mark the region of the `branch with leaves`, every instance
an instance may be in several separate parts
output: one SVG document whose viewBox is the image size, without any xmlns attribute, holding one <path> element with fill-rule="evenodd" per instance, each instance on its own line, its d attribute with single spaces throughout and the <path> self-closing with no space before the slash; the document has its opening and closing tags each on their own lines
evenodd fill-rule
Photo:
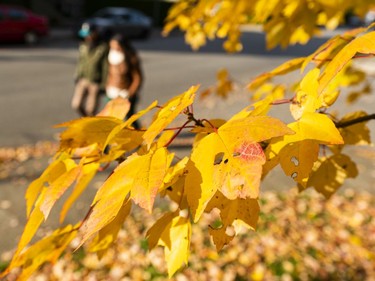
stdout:
<svg viewBox="0 0 375 281">
<path fill-rule="evenodd" d="M 25 280 L 44 262 L 55 262 L 73 238 L 80 237 L 79 247 L 84 244 L 101 258 L 116 240 L 117 235 L 135 204 L 149 213 L 153 213 L 156 197 L 164 198 L 175 206 L 163 214 L 147 232 L 149 248 L 164 247 L 169 277 L 188 262 L 192 225 L 218 209 L 220 216 L 220 224 L 211 225 L 209 232 L 218 251 L 231 242 L 241 228 L 255 230 L 260 212 L 258 200 L 262 181 L 272 169 L 280 165 L 286 176 L 292 178 L 301 191 L 312 186 L 327 198 L 331 197 L 347 178 L 355 178 L 358 172 L 355 162 L 342 152 L 346 145 L 371 144 L 370 135 L 366 123 L 375 117 L 362 111 L 349 114 L 340 119 L 329 113 L 330 108 L 342 96 L 341 89 L 364 81 L 365 75 L 352 67 L 351 61 L 360 56 L 371 56 L 375 54 L 375 32 L 369 27 L 349 31 L 330 39 L 309 56 L 292 59 L 276 68 L 253 79 L 246 88 L 254 92 L 250 104 L 229 119 L 197 119 L 192 108 L 197 96 L 208 94 L 199 90 L 199 86 L 194 86 L 160 106 L 156 101 L 146 108 L 123 121 L 128 105 L 121 99 L 112 100 L 98 116 L 74 120 L 58 125 L 67 128 L 61 133 L 60 147 L 53 160 L 41 176 L 31 183 L 26 193 L 27 223 L 11 262 L 2 277 L 16 268 L 22 268 L 18 280 Z M 249 19 L 264 23 L 270 47 L 305 41 L 314 34 L 316 22 L 335 27 L 342 16 L 342 11 L 317 1 L 284 1 L 213 1 L 179 1 L 170 12 L 166 30 L 178 25 L 187 31 L 187 35 L 197 47 L 204 36 L 230 36 L 225 47 L 229 50 L 238 50 L 238 27 Z M 68 211 L 99 171 L 109 167 L 112 162 L 118 164 L 97 192 L 85 217 L 74 226 L 62 227 L 33 245 L 29 246 L 37 230 L 50 213 L 55 204 L 69 188 L 73 190 L 65 201 L 60 216 L 62 224 Z M 194 137 L 190 155 L 181 159 L 168 149 L 183 130 L 189 130 Z M 305 75 L 291 87 L 292 97 L 286 97 L 287 89 L 285 85 L 271 83 L 273 78 L 298 70 Z M 226 98 L 234 87 L 226 70 L 221 70 L 218 75 L 219 82 L 216 88 L 219 95 Z M 288 124 L 269 115 L 270 108 L 287 103 L 294 121 Z M 137 131 L 132 125 L 135 121 L 154 111 L 153 122 L 146 128 Z M 367 9 L 371 1 L 344 1 L 345 8 Z M 170 127 L 177 118 L 184 118 L 182 125 Z"/>
</svg>

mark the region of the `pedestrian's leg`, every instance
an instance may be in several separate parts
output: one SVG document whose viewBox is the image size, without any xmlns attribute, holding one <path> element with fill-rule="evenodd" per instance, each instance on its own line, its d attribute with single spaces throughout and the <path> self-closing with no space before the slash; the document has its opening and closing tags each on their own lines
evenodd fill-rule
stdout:
<svg viewBox="0 0 375 281">
<path fill-rule="evenodd" d="M 72 108 L 77 111 L 80 115 L 85 116 L 86 116 L 86 112 L 83 109 L 83 100 L 84 96 L 86 93 L 87 89 L 85 81 L 82 79 L 77 82 L 71 104 Z"/>
<path fill-rule="evenodd" d="M 131 102 L 130 108 L 126 116 L 126 119 L 130 118 L 134 113 L 135 115 L 136 107 L 136 106 L 138 102 L 138 95 L 134 95 L 133 97 L 129 99 L 130 104 Z M 133 122 L 133 127 L 136 129 L 140 129 L 141 127 L 138 121 L 139 120 L 137 120 Z"/>
<path fill-rule="evenodd" d="M 98 107 L 99 89 L 99 85 L 94 83 L 90 83 L 88 87 L 88 94 L 86 102 L 86 106 L 85 109 L 88 116 L 94 116 Z"/>
</svg>

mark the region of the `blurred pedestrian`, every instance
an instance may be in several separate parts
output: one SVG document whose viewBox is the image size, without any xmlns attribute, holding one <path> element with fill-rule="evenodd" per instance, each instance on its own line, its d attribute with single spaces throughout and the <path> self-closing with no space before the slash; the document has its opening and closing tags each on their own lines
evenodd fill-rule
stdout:
<svg viewBox="0 0 375 281">
<path fill-rule="evenodd" d="M 135 113 L 136 105 L 139 99 L 139 93 L 143 80 L 143 76 L 140 59 L 136 51 L 127 38 L 118 34 L 112 37 L 109 42 L 108 65 L 108 73 L 106 85 L 106 94 L 109 99 L 120 97 L 128 99 L 131 105 L 126 117 L 128 118 Z M 138 123 L 134 121 L 133 126 L 138 129 L 140 128 Z"/>
<path fill-rule="evenodd" d="M 96 25 L 88 23 L 84 23 L 78 34 L 83 40 L 79 47 L 79 55 L 75 78 L 75 90 L 71 105 L 73 109 L 77 110 L 82 116 L 94 116 L 98 108 L 99 98 L 100 91 L 105 89 L 106 73 L 106 69 L 108 50 L 108 44 L 101 38 L 100 33 Z"/>
</svg>

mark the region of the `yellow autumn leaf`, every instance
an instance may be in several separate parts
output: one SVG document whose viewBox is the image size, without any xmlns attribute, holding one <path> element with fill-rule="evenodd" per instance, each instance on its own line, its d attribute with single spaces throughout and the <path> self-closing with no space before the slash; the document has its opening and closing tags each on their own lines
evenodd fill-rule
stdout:
<svg viewBox="0 0 375 281">
<path fill-rule="evenodd" d="M 88 250 L 92 252 L 96 252 L 99 258 L 103 257 L 108 248 L 114 243 L 121 228 L 125 220 L 130 213 L 132 205 L 131 200 L 125 202 L 114 219 L 108 224 L 100 230 L 97 238 L 90 246 Z"/>
<path fill-rule="evenodd" d="M 28 218 L 20 239 L 18 243 L 17 248 L 14 254 L 13 255 L 13 259 L 19 255 L 22 251 L 28 244 L 31 241 L 39 227 L 44 220 L 44 216 L 42 212 L 40 210 L 38 205 L 39 205 L 41 201 L 43 196 L 43 192 L 42 192 L 40 197 L 39 197 L 35 207 L 34 208 L 30 214 Z"/>
<path fill-rule="evenodd" d="M 112 174 L 104 183 L 97 193 L 92 204 L 92 209 L 89 216 L 83 223 L 81 228 L 83 233 L 83 237 L 80 245 L 82 245 L 87 239 L 100 230 L 113 220 L 117 215 L 129 193 L 134 202 L 147 210 L 151 212 L 153 204 L 156 194 L 163 182 L 164 176 L 172 160 L 170 155 L 165 148 L 160 148 L 155 151 L 151 151 L 147 154 L 143 155 L 134 154 L 130 156 L 116 168 Z"/>
<path fill-rule="evenodd" d="M 235 236 L 235 234 L 231 226 L 226 227 L 214 228 L 210 226 L 209 229 L 209 233 L 212 238 L 213 242 L 215 245 L 217 251 L 219 252 L 224 246 L 229 244 L 233 239 Z"/>
<path fill-rule="evenodd" d="M 165 258 L 167 262 L 168 274 L 170 279 L 181 266 L 188 264 L 188 259 L 190 250 L 191 228 L 191 224 L 189 218 L 185 216 L 184 212 L 177 211 L 173 213 L 167 213 L 160 219 L 148 230 L 146 235 L 149 241 L 149 248 L 151 249 L 158 245 L 163 246 L 164 250 Z"/>
<path fill-rule="evenodd" d="M 45 191 L 43 199 L 39 207 L 43 214 L 46 220 L 52 208 L 56 202 L 65 192 L 73 183 L 77 178 L 82 169 L 82 163 L 81 165 L 73 168 L 69 170 L 64 174 L 57 179 L 50 185 L 48 187 L 44 187 Z"/>
<path fill-rule="evenodd" d="M 203 138 L 192 151 L 191 158 L 186 166 L 187 174 L 185 180 L 185 190 L 188 202 L 191 209 L 194 222 L 198 221 L 206 206 L 209 201 L 216 192 L 217 187 L 213 185 L 214 166 L 215 156 L 226 148 L 218 141 L 217 136 L 213 133 Z"/>
<path fill-rule="evenodd" d="M 347 45 L 343 47 L 340 51 L 327 66 L 325 70 L 322 73 L 319 79 L 319 87 L 318 92 L 321 93 L 323 92 L 330 82 L 343 68 L 357 53 L 366 54 L 375 54 L 375 31 L 371 31 L 367 33 L 350 41 Z"/>
<path fill-rule="evenodd" d="M 60 222 L 61 224 L 64 220 L 68 211 L 72 205 L 78 198 L 89 184 L 93 178 L 96 174 L 100 165 L 99 164 L 99 163 L 94 162 L 92 163 L 88 163 L 83 165 L 81 173 L 78 175 L 76 184 L 73 189 L 72 193 L 69 196 L 65 201 L 60 213 Z"/>
<path fill-rule="evenodd" d="M 282 148 L 278 156 L 279 158 L 280 164 L 285 174 L 291 177 L 295 181 L 300 184 L 304 187 L 306 187 L 307 181 L 312 169 L 315 162 L 318 158 L 319 152 L 319 142 L 312 140 L 302 140 L 302 141 L 290 143 Z"/>
<path fill-rule="evenodd" d="M 119 97 L 109 101 L 104 107 L 96 116 L 108 116 L 117 118 L 123 120 L 126 116 L 130 109 L 130 105 L 131 105 L 128 99 L 124 99 L 124 98 Z"/>
<path fill-rule="evenodd" d="M 232 199 L 239 197 L 244 198 L 249 197 L 256 198 L 258 195 L 262 166 L 265 161 L 264 154 L 259 144 L 257 143 L 271 138 L 294 133 L 279 120 L 266 116 L 250 116 L 246 118 L 231 120 L 220 127 L 216 132 L 204 137 L 194 146 L 190 160 L 187 165 L 187 173 L 185 183 L 185 188 L 188 202 L 191 209 L 193 220 L 198 221 L 207 204 L 219 188 L 228 197 Z"/>
<path fill-rule="evenodd" d="M 355 124 L 341 128 L 339 128 L 340 132 L 343 137 L 345 144 L 358 145 L 363 145 L 370 144 L 371 142 L 371 138 L 370 131 L 367 125 L 367 122 L 360 122 Z M 352 120 L 369 115 L 365 112 L 363 111 L 359 111 L 357 112 L 351 113 L 344 116 L 338 123 L 339 125 L 342 124 L 346 123 Z"/>
<path fill-rule="evenodd" d="M 221 159 L 216 159 L 220 163 L 215 163 L 213 176 L 214 180 L 214 185 L 229 199 L 233 200 L 237 198 L 258 198 L 260 181 L 262 172 L 262 167 L 265 162 L 265 156 L 261 147 L 258 143 L 250 143 L 244 143 L 238 147 L 235 147 L 233 151 L 233 157 L 226 157 L 227 155 L 223 153 Z"/>
<path fill-rule="evenodd" d="M 43 188 L 46 184 L 50 185 L 58 179 L 63 174 L 77 166 L 73 160 L 69 158 L 69 155 L 65 153 L 61 153 L 47 168 L 42 174 L 42 175 L 31 183 L 28 188 L 25 195 L 27 209 L 26 213 L 28 217 L 30 213 L 34 204 Z"/>
<path fill-rule="evenodd" d="M 319 68 L 314 68 L 307 73 L 304 77 L 300 83 L 300 86 L 295 98 L 290 106 L 291 112 L 295 120 L 300 119 L 304 112 L 314 112 L 322 106 L 321 102 L 318 98 L 318 79 L 320 72 Z"/>
<path fill-rule="evenodd" d="M 146 108 L 131 116 L 130 118 L 114 127 L 110 133 L 108 135 L 103 147 L 107 147 L 108 144 L 119 143 L 123 146 L 134 141 L 134 134 L 140 133 L 136 132 L 132 131 L 134 130 L 129 131 L 129 128 L 127 131 L 126 128 L 129 127 L 135 121 L 146 114 L 157 106 L 157 100 L 152 103 Z"/>
<path fill-rule="evenodd" d="M 293 59 L 286 62 L 280 65 L 271 71 L 270 72 L 266 72 L 260 75 L 253 79 L 247 87 L 250 90 L 254 90 L 265 83 L 266 82 L 274 76 L 286 74 L 300 68 L 305 59 L 305 57 L 299 57 L 294 59 Z"/>
<path fill-rule="evenodd" d="M 20 267 L 22 272 L 17 276 L 17 281 L 28 281 L 32 274 L 38 270 L 40 266 L 47 262 L 53 263 L 56 262 L 66 248 L 76 235 L 77 231 L 76 227 L 69 225 L 63 228 L 55 230 L 52 234 L 44 238 L 28 248 L 25 252 L 18 256 L 14 256 L 11 263 L 3 274 L 9 273 L 12 269 Z"/>
<path fill-rule="evenodd" d="M 162 147 L 156 150 L 155 152 L 151 152 L 145 155 L 140 156 L 141 160 L 138 167 L 132 167 L 138 171 L 133 178 L 133 182 L 131 188 L 131 197 L 136 204 L 145 209 L 151 214 L 156 195 L 158 191 L 163 185 L 164 176 L 165 176 L 173 158 L 173 154 L 169 154 L 166 148 Z"/>
<path fill-rule="evenodd" d="M 97 117 L 87 117 L 70 121 L 68 122 L 57 125 L 56 127 L 67 127 L 67 129 L 61 133 L 60 138 L 60 150 L 70 150 L 73 148 L 84 147 L 88 146 L 92 144 L 98 144 L 100 149 L 104 149 L 104 144 L 106 141 L 110 132 L 118 125 L 123 122 L 117 118 L 113 117 L 95 116 Z"/>
<path fill-rule="evenodd" d="M 342 154 L 336 154 L 323 160 L 310 177 L 307 184 L 308 187 L 314 187 L 319 193 L 323 194 L 326 198 L 330 198 L 342 185 L 347 178 L 354 178 L 358 175 L 358 171 L 355 163 L 351 160 L 349 156 Z"/>
<path fill-rule="evenodd" d="M 143 163 L 142 158 L 135 154 L 130 156 L 116 168 L 109 178 L 103 184 L 98 191 L 91 206 L 91 211 L 87 219 L 82 224 L 81 229 L 83 236 L 80 246 L 89 238 L 108 224 L 116 217 L 131 189 L 135 177 L 138 172 L 139 164 Z"/>
<path fill-rule="evenodd" d="M 287 126 L 297 134 L 289 135 L 284 137 L 284 142 L 288 143 L 293 142 L 310 139 L 311 140 L 315 140 L 323 144 L 343 144 L 343 140 L 338 129 L 335 126 L 333 122 L 327 115 L 318 113 L 313 113 L 306 112 L 302 116 L 297 122 L 292 123 Z"/>
<path fill-rule="evenodd" d="M 174 165 L 168 169 L 165 176 L 163 181 L 163 185 L 159 191 L 161 191 L 177 182 L 177 180 L 183 176 L 187 163 L 189 159 L 188 157 L 184 157 Z"/>
<path fill-rule="evenodd" d="M 211 212 L 215 208 L 219 209 L 222 222 L 222 226 L 218 228 L 209 227 L 211 228 L 209 230 L 218 251 L 222 249 L 227 244 L 232 240 L 235 234 L 239 232 L 242 226 L 255 230 L 256 228 L 260 210 L 258 200 L 249 198 L 243 199 L 238 198 L 234 200 L 230 200 L 218 191 L 207 206 L 205 212 Z"/>
<path fill-rule="evenodd" d="M 153 122 L 151 123 L 149 127 L 144 134 L 143 138 L 149 147 L 153 141 L 156 137 L 159 134 L 186 108 L 193 103 L 194 98 L 195 94 L 199 87 L 197 86 L 192 86 L 189 90 L 182 94 L 173 98 L 164 105 L 154 118 Z"/>
<path fill-rule="evenodd" d="M 304 186 L 306 185 L 306 178 L 311 170 L 311 166 L 317 158 L 319 151 L 317 145 L 320 144 L 343 144 L 343 140 L 338 129 L 335 126 L 331 119 L 327 115 L 316 113 L 306 113 L 302 115 L 301 119 L 288 125 L 289 128 L 293 130 L 296 133 L 292 135 L 286 135 L 281 138 L 272 139 L 265 152 L 267 160 L 264 166 L 263 177 L 267 175 L 276 165 L 283 161 L 282 167 L 287 176 L 290 176 L 300 183 Z M 282 158 L 280 154 L 284 155 Z M 284 148 L 285 150 L 281 153 Z"/>
</svg>

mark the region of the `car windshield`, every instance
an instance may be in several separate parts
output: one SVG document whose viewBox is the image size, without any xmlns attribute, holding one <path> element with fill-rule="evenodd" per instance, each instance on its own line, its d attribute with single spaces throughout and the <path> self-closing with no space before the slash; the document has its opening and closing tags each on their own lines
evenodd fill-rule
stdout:
<svg viewBox="0 0 375 281">
<path fill-rule="evenodd" d="M 22 20 L 26 18 L 26 13 L 23 11 L 16 9 L 10 9 L 9 12 L 9 18 L 11 18 L 13 20 Z"/>
</svg>

